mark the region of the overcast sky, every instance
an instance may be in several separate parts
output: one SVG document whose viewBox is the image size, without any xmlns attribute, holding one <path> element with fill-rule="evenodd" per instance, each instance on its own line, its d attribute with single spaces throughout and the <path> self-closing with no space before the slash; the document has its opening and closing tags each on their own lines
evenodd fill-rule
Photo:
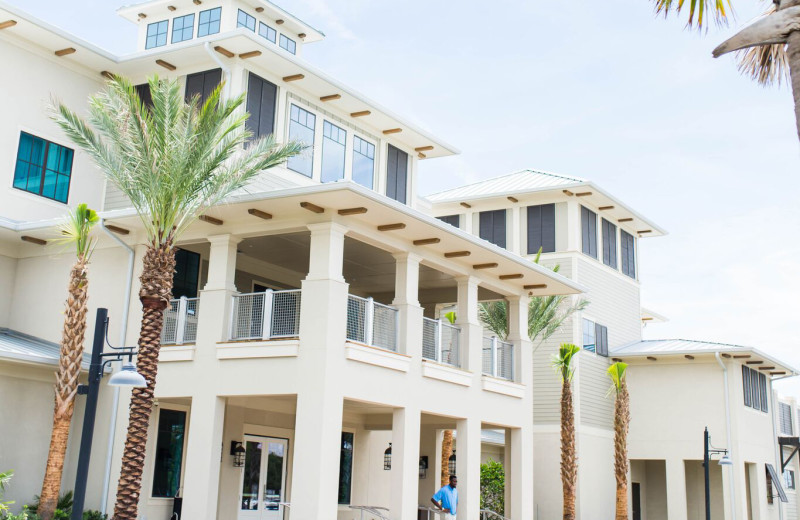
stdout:
<svg viewBox="0 0 800 520">
<path fill-rule="evenodd" d="M 763 6 L 755 0 L 737 0 L 737 19 L 731 27 L 702 34 L 685 31 L 680 21 L 656 18 L 648 0 L 614 0 L 595 2 L 403 0 L 277 0 L 279 5 L 327 34 L 326 40 L 306 47 L 306 60 L 463 150 L 460 156 L 421 162 L 421 193 L 425 194 L 526 168 L 536 168 L 590 179 L 669 231 L 669 236 L 641 240 L 642 305 L 669 318 L 670 322 L 646 327 L 645 338 L 690 338 L 755 346 L 800 368 L 800 341 L 797 336 L 800 286 L 800 224 L 798 143 L 789 88 L 763 88 L 738 74 L 733 58 L 711 59 L 711 49 L 757 15 Z M 110 0 L 9 0 L 33 14 L 114 52 L 133 52 L 136 26 L 118 17 Z M 800 381 L 788 386 L 800 397 Z"/>
</svg>

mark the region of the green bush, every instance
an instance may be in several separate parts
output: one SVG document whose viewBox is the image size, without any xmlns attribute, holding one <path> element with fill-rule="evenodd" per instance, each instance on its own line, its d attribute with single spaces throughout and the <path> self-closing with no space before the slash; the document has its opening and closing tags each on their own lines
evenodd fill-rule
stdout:
<svg viewBox="0 0 800 520">
<path fill-rule="evenodd" d="M 100 511 L 94 510 L 88 510 L 83 512 L 83 520 L 108 520 L 108 516 Z"/>
<path fill-rule="evenodd" d="M 73 501 L 73 491 L 69 491 L 60 495 L 57 502 L 56 509 L 68 515 L 64 518 L 68 519 L 72 509 Z M 34 498 L 33 503 L 26 506 L 30 512 L 35 512 L 38 510 L 40 499 L 39 495 L 35 495 Z M 54 516 L 55 520 L 60 520 L 59 516 Z"/>
<path fill-rule="evenodd" d="M 490 510 L 504 516 L 505 480 L 504 469 L 502 464 L 489 458 L 486 464 L 481 464 L 480 469 L 480 508 Z"/>
<path fill-rule="evenodd" d="M 24 506 L 21 512 L 17 514 L 8 513 L 4 516 L 0 516 L 4 520 L 39 520 L 39 516 L 35 513 L 30 510 L 27 506 Z M 68 518 L 68 516 L 64 518 Z"/>
</svg>

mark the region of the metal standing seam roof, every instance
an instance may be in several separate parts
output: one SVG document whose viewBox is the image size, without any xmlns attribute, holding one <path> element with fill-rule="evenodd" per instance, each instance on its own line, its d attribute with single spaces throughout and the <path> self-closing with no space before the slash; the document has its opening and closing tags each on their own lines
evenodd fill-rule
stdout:
<svg viewBox="0 0 800 520">
<path fill-rule="evenodd" d="M 585 183 L 589 182 L 583 179 L 530 169 L 524 169 L 513 173 L 487 180 L 428 195 L 426 198 L 432 202 L 441 202 L 453 200 L 461 200 L 479 197 L 484 197 L 528 190 L 538 190 Z"/>
<path fill-rule="evenodd" d="M 57 365 L 60 357 L 60 345 L 55 343 L 6 328 L 0 328 L 0 359 L 4 359 L 48 365 Z M 90 362 L 90 354 L 83 354 L 82 370 L 88 370 Z"/>
</svg>

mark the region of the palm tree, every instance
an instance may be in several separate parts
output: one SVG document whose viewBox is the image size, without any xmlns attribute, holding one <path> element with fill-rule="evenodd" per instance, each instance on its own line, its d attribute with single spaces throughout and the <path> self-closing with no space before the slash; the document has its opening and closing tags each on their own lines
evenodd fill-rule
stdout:
<svg viewBox="0 0 800 520">
<path fill-rule="evenodd" d="M 616 394 L 614 414 L 614 445 L 615 453 L 614 468 L 616 484 L 616 509 L 615 520 L 628 520 L 628 498 L 627 493 L 628 477 L 627 437 L 630 420 L 630 405 L 626 379 L 626 369 L 628 365 L 622 362 L 616 362 L 609 367 L 607 372 L 612 381 L 612 390 Z"/>
<path fill-rule="evenodd" d="M 574 313 L 583 310 L 589 305 L 589 301 L 582 299 L 571 305 L 564 307 L 564 303 L 569 297 L 565 295 L 551 295 L 531 298 L 529 303 L 528 322 L 528 335 L 531 341 L 538 339 L 542 342 L 546 340 L 559 330 L 564 322 Z M 508 333 L 508 312 L 507 301 L 494 301 L 492 302 L 482 302 L 479 307 L 479 318 L 489 330 L 502 340 L 506 340 Z M 540 247 L 533 262 L 539 264 L 542 251 Z M 561 264 L 556 264 L 552 269 L 554 273 L 559 273 Z"/>
<path fill-rule="evenodd" d="M 446 486 L 449 482 L 449 459 L 452 454 L 453 432 L 452 430 L 445 430 L 442 443 L 441 470 L 441 486 Z"/>
<path fill-rule="evenodd" d="M 201 105 L 197 96 L 186 102 L 177 80 L 164 80 L 154 77 L 148 81 L 153 105 L 145 107 L 131 82 L 115 76 L 100 93 L 90 97 L 87 121 L 81 118 L 63 104 L 58 104 L 53 111 L 53 117 L 69 137 L 92 158 L 111 184 L 127 196 L 139 215 L 147 237 L 139 295 L 143 312 L 138 348 L 137 370 L 147 379 L 147 387 L 133 389 L 130 407 L 130 416 L 114 515 L 115 520 L 136 520 L 148 427 L 152 406 L 164 311 L 170 299 L 175 262 L 175 244 L 177 239 L 200 214 L 246 184 L 263 170 L 279 164 L 304 149 L 299 143 L 278 145 L 272 136 L 256 140 L 244 128 L 247 113 L 240 109 L 244 95 L 229 99 L 220 99 L 221 85 Z"/>
<path fill-rule="evenodd" d="M 578 465 L 575 440 L 575 423 L 571 383 L 574 373 L 573 358 L 580 352 L 580 348 L 573 344 L 564 344 L 560 345 L 559 352 L 553 358 L 553 365 L 562 380 L 561 404 L 561 471 L 563 502 L 563 520 L 575 520 L 575 510 L 577 475 Z"/>
<path fill-rule="evenodd" d="M 38 514 L 44 520 L 51 520 L 58 503 L 63 469 L 82 361 L 86 324 L 88 292 L 88 265 L 96 240 L 90 236 L 91 228 L 99 221 L 96 212 L 88 208 L 86 204 L 80 204 L 71 212 L 60 228 L 61 235 L 56 242 L 74 245 L 77 258 L 70 271 L 62 334 L 59 362 L 56 374 L 54 411 L 50 445 L 39 503 Z"/>
<path fill-rule="evenodd" d="M 800 0 L 773 0 L 773 4 L 760 19 L 749 25 L 714 49 L 713 56 L 717 57 L 733 51 L 743 51 L 738 53 L 738 67 L 740 71 L 764 85 L 780 83 L 784 78 L 791 82 L 795 107 L 795 113 L 798 135 L 800 139 Z M 688 12 L 687 26 L 701 29 L 707 26 L 710 18 L 719 25 L 727 25 L 729 13 L 732 13 L 732 0 L 651 0 L 655 2 L 657 12 L 667 16 L 672 13 L 679 15 L 684 12 Z"/>
</svg>

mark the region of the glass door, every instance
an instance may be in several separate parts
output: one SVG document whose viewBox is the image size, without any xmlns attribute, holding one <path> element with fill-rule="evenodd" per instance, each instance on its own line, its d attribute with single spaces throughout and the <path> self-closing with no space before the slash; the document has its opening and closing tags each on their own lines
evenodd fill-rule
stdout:
<svg viewBox="0 0 800 520">
<path fill-rule="evenodd" d="M 283 518 L 283 507 L 279 504 L 285 500 L 285 490 L 288 449 L 288 441 L 284 439 L 245 435 L 245 463 L 242 473 L 238 520 L 279 520 Z"/>
</svg>

